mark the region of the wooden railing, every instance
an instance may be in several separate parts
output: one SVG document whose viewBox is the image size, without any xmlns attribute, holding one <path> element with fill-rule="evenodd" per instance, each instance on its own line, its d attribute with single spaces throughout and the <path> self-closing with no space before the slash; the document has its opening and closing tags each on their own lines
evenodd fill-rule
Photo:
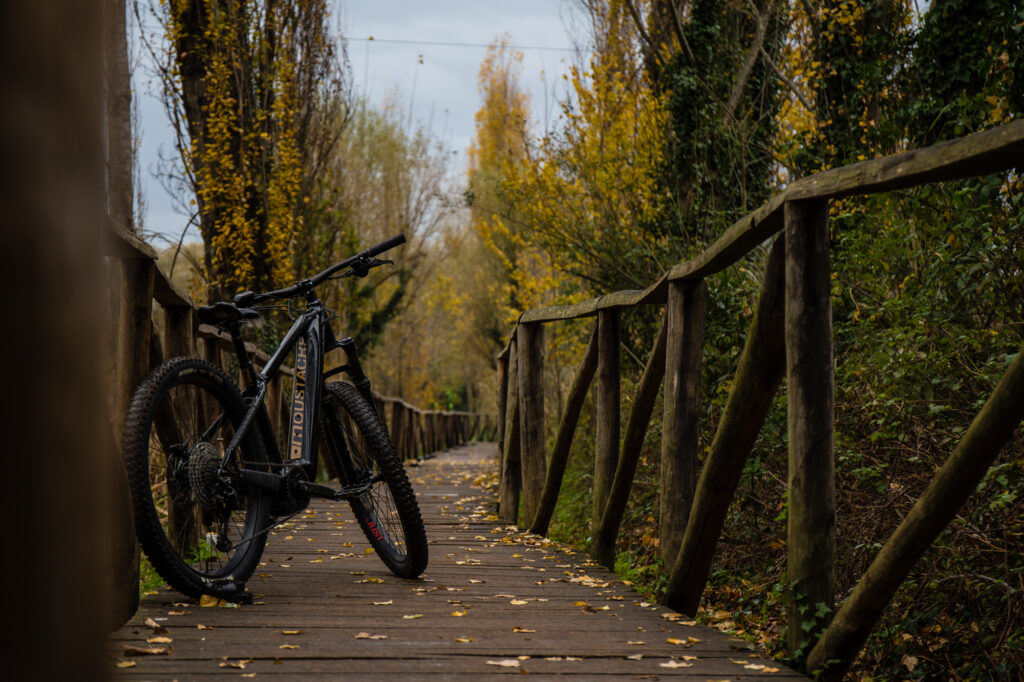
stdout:
<svg viewBox="0 0 1024 682">
<path fill-rule="evenodd" d="M 1017 122 L 935 146 L 822 172 L 800 180 L 738 221 L 696 259 L 677 265 L 644 291 L 618 291 L 579 304 L 526 311 L 521 317 L 499 361 L 502 454 L 499 516 L 545 535 L 553 513 L 584 398 L 595 374 L 598 378 L 591 556 L 610 567 L 614 564 L 615 545 L 643 441 L 660 387 L 664 385 L 660 482 L 660 547 L 670 571 L 666 601 L 670 607 L 694 615 L 708 578 L 715 548 L 745 463 L 783 377 L 787 378 L 788 440 L 788 623 L 789 651 L 810 650 L 806 668 L 839 680 L 862 646 L 873 626 L 912 566 L 967 500 L 1024 415 L 1024 353 L 1019 354 L 961 441 L 907 517 L 882 548 L 830 625 L 823 622 L 809 632 L 798 625 L 821 604 L 834 605 L 835 509 L 833 425 L 834 377 L 832 342 L 828 226 L 829 200 L 1005 171 L 1024 162 L 1024 121 Z M 727 268 L 779 233 L 770 250 L 758 306 L 711 447 L 698 473 L 698 421 L 707 289 L 705 279 Z M 597 316 L 593 334 L 565 403 L 550 456 L 545 453 L 543 324 Z M 622 434 L 620 420 L 619 316 L 622 310 L 641 305 L 664 305 L 665 313 Z M 524 519 L 517 518 L 521 495 Z"/>
</svg>

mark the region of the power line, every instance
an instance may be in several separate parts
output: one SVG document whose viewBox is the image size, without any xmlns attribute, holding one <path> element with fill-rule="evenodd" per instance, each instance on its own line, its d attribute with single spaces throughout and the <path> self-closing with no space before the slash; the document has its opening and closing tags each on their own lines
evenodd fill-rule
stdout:
<svg viewBox="0 0 1024 682">
<path fill-rule="evenodd" d="M 419 45 L 460 47 L 489 48 L 494 44 L 458 42 L 413 40 L 399 39 L 383 39 L 370 36 L 366 38 L 358 37 L 344 37 L 346 41 L 374 43 L 385 43 Z M 550 51 L 561 52 L 571 52 L 576 51 L 572 48 L 564 47 L 538 46 L 505 45 L 508 49 Z"/>
</svg>

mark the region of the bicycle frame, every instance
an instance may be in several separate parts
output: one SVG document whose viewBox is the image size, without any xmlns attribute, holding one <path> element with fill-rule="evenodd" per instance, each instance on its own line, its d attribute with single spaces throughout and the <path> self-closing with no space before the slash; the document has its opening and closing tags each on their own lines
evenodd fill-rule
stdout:
<svg viewBox="0 0 1024 682">
<path fill-rule="evenodd" d="M 282 475 L 244 468 L 237 471 L 230 471 L 234 454 L 255 420 L 270 464 L 284 472 L 293 467 L 303 468 L 310 479 L 315 477 L 318 464 L 318 426 L 325 379 L 344 371 L 362 395 L 373 405 L 370 382 L 362 371 L 354 341 L 347 337 L 338 342 L 328 322 L 328 313 L 316 296 L 307 299 L 307 310 L 297 317 L 262 371 L 257 372 L 241 334 L 242 320 L 228 328 L 246 385 L 244 393 L 249 405 L 221 460 L 220 471 L 238 474 L 255 485 L 276 492 L 280 489 Z M 281 452 L 265 403 L 267 387 L 280 371 L 285 359 L 294 349 L 296 355 L 293 397 L 288 426 L 285 457 Z M 311 495 L 341 499 L 346 495 L 345 491 L 303 481 L 302 486 Z M 344 439 L 328 444 L 339 453 L 343 486 L 352 480 Z M 326 373 L 323 369 L 326 353 L 339 348 L 345 351 L 347 363 Z"/>
</svg>

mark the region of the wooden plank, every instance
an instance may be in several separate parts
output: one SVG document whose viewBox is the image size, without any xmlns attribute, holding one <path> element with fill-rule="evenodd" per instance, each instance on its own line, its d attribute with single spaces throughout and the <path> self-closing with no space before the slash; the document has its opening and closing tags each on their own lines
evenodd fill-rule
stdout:
<svg viewBox="0 0 1024 682">
<path fill-rule="evenodd" d="M 596 418 L 596 440 L 593 491 L 592 530 L 591 537 L 595 537 L 599 528 L 614 477 L 619 455 L 620 421 L 620 329 L 619 310 L 606 308 L 598 313 L 598 350 Z"/>
<path fill-rule="evenodd" d="M 911 569 L 953 519 L 979 484 L 1024 417 L 1024 349 L 1023 347 L 954 451 L 936 474 L 926 490 L 879 552 L 825 633 L 812 650 L 808 659 L 808 670 L 827 670 L 824 679 L 840 680 L 860 650 L 878 619 Z"/>
<path fill-rule="evenodd" d="M 531 531 L 540 535 L 547 535 L 548 529 L 558 497 L 576 430 L 580 413 L 597 368 L 597 331 L 596 324 L 567 398 L 566 406 L 561 419 L 548 468 L 543 492 L 537 513 L 530 528 Z"/>
<path fill-rule="evenodd" d="M 683 613 L 695 614 L 710 571 L 716 545 L 745 463 L 767 414 L 785 370 L 784 312 L 785 282 L 785 242 L 779 237 L 770 252 L 756 315 L 752 321 L 725 407 L 709 452 L 701 472 L 682 544 L 672 566 L 666 594 L 666 604 Z"/>
<path fill-rule="evenodd" d="M 173 654 L 133 658 L 135 667 L 117 671 L 119 679 L 198 679 L 216 674 L 305 679 L 320 676 L 401 679 L 467 679 L 505 673 L 586 680 L 681 677 L 694 680 L 806 679 L 754 650 L 747 642 L 684 620 L 664 619 L 666 608 L 646 603 L 618 578 L 567 547 L 493 522 L 494 498 L 470 482 L 496 466 L 497 447 L 477 444 L 448 451 L 409 470 L 431 538 L 431 560 L 423 579 L 411 581 L 396 578 L 372 555 L 364 554 L 365 539 L 344 503 L 316 501 L 311 509 L 272 532 L 257 576 L 248 583 L 257 603 L 237 608 L 204 608 L 167 590 L 145 598 L 137 618 L 110 638 L 111 661 L 124 660 L 124 646 L 160 646 L 145 641 L 154 633 L 142 624 L 148 616 L 167 628 Z M 488 662 L 514 659 L 518 667 L 489 666 Z M 245 669 L 219 666 L 242 661 Z"/>
<path fill-rule="evenodd" d="M 614 569 L 615 557 L 615 544 L 634 478 L 644 440 L 664 374 L 667 321 L 663 316 L 652 351 L 644 370 L 631 408 L 621 451 L 607 501 L 598 530 L 594 537 L 592 555 L 595 561 L 610 569 Z"/>
<path fill-rule="evenodd" d="M 546 467 L 546 445 L 543 378 L 544 368 L 544 341 L 543 326 L 538 323 L 520 325 L 518 354 L 519 364 L 518 374 L 520 410 L 521 474 L 523 489 L 523 522 L 531 526 L 536 516 L 544 486 Z"/>
<path fill-rule="evenodd" d="M 666 317 L 668 321 L 664 388 L 660 474 L 659 549 L 665 566 L 671 566 L 681 545 L 693 500 L 697 471 L 702 358 L 707 300 L 707 284 L 702 280 L 687 282 L 670 282 Z"/>
<path fill-rule="evenodd" d="M 834 429 L 834 368 L 832 346 L 831 290 L 827 201 L 807 201 L 786 203 L 786 286 L 785 290 L 788 426 L 788 577 L 790 596 L 787 612 L 789 650 L 795 653 L 808 638 L 812 643 L 825 627 L 820 621 L 812 630 L 798 625 L 812 618 L 820 603 L 831 609 L 834 599 L 835 525 Z"/>
</svg>

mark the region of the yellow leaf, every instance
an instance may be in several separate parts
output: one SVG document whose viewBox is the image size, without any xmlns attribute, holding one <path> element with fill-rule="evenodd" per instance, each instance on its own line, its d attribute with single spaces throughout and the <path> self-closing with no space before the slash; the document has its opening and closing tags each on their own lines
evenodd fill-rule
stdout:
<svg viewBox="0 0 1024 682">
<path fill-rule="evenodd" d="M 634 654 L 636 655 L 632 655 L 625 657 L 629 660 L 640 660 L 643 658 L 643 654 Z"/>
<path fill-rule="evenodd" d="M 117 668 L 127 668 L 134 667 L 138 664 L 134 661 L 123 660 L 117 662 L 116 665 Z"/>
<path fill-rule="evenodd" d="M 513 632 L 518 633 L 535 633 L 537 630 L 531 629 L 523 628 L 519 626 L 514 626 L 512 629 Z"/>
<path fill-rule="evenodd" d="M 373 605 L 381 606 L 382 605 L 391 605 L 393 604 L 393 600 L 386 600 L 388 601 L 378 602 L 372 602 Z"/>
<path fill-rule="evenodd" d="M 367 632 L 359 632 L 355 637 L 355 639 L 383 640 L 388 639 L 388 635 L 378 634 L 373 635 Z"/>
<path fill-rule="evenodd" d="M 299 630 L 282 630 L 282 634 L 287 635 L 301 635 L 303 631 Z"/>
<path fill-rule="evenodd" d="M 677 638 L 671 637 L 673 638 L 666 638 L 666 642 L 677 645 L 687 645 L 690 643 L 684 639 Z"/>
<path fill-rule="evenodd" d="M 278 647 L 281 649 L 296 649 L 301 648 L 297 645 L 285 644 Z"/>
<path fill-rule="evenodd" d="M 468 613 L 465 611 L 453 611 L 450 615 L 453 617 L 462 617 L 466 615 Z"/>
<path fill-rule="evenodd" d="M 520 661 L 516 659 L 503 659 L 501 660 L 490 660 L 486 661 L 486 665 L 491 665 L 503 667 L 520 667 Z"/>
<path fill-rule="evenodd" d="M 197 629 L 202 630 L 216 630 L 216 626 L 209 626 L 201 624 L 197 624 Z"/>
<path fill-rule="evenodd" d="M 471 637 L 459 637 L 454 639 L 454 641 L 458 643 L 469 643 L 473 641 Z"/>
<path fill-rule="evenodd" d="M 411 614 L 409 615 L 403 615 L 402 618 L 407 620 L 418 619 L 423 617 L 423 614 Z"/>
<path fill-rule="evenodd" d="M 644 641 L 628 641 L 627 644 L 630 645 L 644 645 L 647 643 Z"/>
<path fill-rule="evenodd" d="M 526 600 L 512 599 L 509 604 L 516 605 L 525 605 L 528 603 Z"/>
<path fill-rule="evenodd" d="M 155 636 L 147 639 L 146 641 L 149 643 L 165 644 L 172 643 L 173 639 L 171 637 L 163 636 Z"/>
<path fill-rule="evenodd" d="M 369 547 L 363 550 L 363 554 L 370 555 L 368 554 L 372 554 L 376 551 L 371 547 Z"/>
</svg>

